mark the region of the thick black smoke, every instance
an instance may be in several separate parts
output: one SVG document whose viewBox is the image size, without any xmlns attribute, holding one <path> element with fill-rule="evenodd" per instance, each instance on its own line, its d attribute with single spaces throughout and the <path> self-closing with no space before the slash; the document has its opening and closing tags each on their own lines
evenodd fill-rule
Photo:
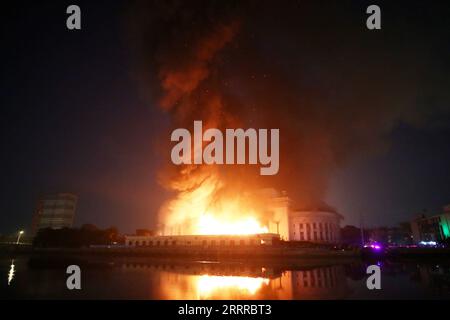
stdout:
<svg viewBox="0 0 450 320">
<path fill-rule="evenodd" d="M 445 29 L 445 10 L 434 21 L 434 25 L 420 25 L 421 16 L 408 16 L 401 2 L 383 7 L 383 30 L 370 31 L 365 28 L 365 9 L 369 3 L 341 1 L 325 6 L 315 1 L 146 1 L 137 4 L 130 13 L 130 35 L 138 63 L 134 71 L 143 93 L 152 105 L 157 105 L 171 116 L 172 123 L 161 139 L 167 142 L 167 149 L 162 152 L 164 158 L 169 156 L 169 133 L 172 128 L 181 127 L 191 128 L 193 120 L 203 120 L 208 126 L 227 127 L 280 128 L 281 161 L 279 175 L 261 178 L 255 168 L 244 167 L 220 169 L 225 180 L 234 185 L 245 178 L 245 183 L 255 188 L 272 186 L 287 191 L 301 207 L 320 202 L 326 190 L 330 175 L 354 157 L 385 151 L 389 146 L 388 134 L 401 123 L 419 126 L 437 125 L 436 118 L 449 115 L 449 107 L 448 42 L 449 37 Z M 192 176 L 203 178 L 204 168 L 198 167 L 182 171 L 170 165 L 163 171 L 162 182 L 176 191 L 194 187 L 199 182 Z M 190 181 L 187 186 L 179 181 Z M 403 20 L 395 19 L 399 14 Z"/>
</svg>

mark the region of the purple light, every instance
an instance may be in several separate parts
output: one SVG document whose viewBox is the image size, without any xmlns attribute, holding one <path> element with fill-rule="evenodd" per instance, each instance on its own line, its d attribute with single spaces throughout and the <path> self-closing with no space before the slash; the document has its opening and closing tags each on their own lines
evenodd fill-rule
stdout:
<svg viewBox="0 0 450 320">
<path fill-rule="evenodd" d="M 374 243 L 368 245 L 364 245 L 364 249 L 365 248 L 371 247 L 369 248 L 373 249 L 377 251 L 380 251 L 382 248 L 382 246 L 378 244 Z"/>
</svg>

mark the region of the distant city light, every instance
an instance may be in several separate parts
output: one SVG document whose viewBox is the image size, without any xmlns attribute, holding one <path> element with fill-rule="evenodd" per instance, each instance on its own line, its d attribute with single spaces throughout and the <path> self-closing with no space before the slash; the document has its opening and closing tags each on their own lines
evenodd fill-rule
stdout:
<svg viewBox="0 0 450 320">
<path fill-rule="evenodd" d="M 373 244 L 368 244 L 364 245 L 364 248 L 370 248 L 375 250 L 378 251 L 382 249 L 382 246 L 380 244 L 376 243 L 371 243 Z"/>
<path fill-rule="evenodd" d="M 12 260 L 10 268 L 8 275 L 8 286 L 9 286 L 14 277 L 15 271 L 15 269 L 14 260 Z"/>
<path fill-rule="evenodd" d="M 436 246 L 437 244 L 437 242 L 433 241 L 420 241 L 419 244 L 425 246 Z"/>
</svg>

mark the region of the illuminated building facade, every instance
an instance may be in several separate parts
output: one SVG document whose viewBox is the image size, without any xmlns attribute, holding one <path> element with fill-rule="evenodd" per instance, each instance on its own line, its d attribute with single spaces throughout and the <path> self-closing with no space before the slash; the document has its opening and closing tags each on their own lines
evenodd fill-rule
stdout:
<svg viewBox="0 0 450 320">
<path fill-rule="evenodd" d="M 51 194 L 44 196 L 39 199 L 33 216 L 32 227 L 32 233 L 35 234 L 41 229 L 49 228 L 54 229 L 71 228 L 73 225 L 77 201 L 77 196 L 70 193 L 58 193 L 54 194 Z"/>
<path fill-rule="evenodd" d="M 413 239 L 415 243 L 428 242 L 437 242 L 445 240 L 450 238 L 450 205 L 445 206 L 442 214 L 440 214 L 428 217 L 422 216 L 413 220 L 411 223 L 411 227 Z"/>
</svg>

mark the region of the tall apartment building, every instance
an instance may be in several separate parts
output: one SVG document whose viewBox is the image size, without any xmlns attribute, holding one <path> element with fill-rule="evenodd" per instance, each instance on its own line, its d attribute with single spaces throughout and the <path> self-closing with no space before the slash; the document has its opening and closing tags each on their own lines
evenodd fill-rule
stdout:
<svg viewBox="0 0 450 320">
<path fill-rule="evenodd" d="M 70 193 L 56 193 L 43 196 L 38 201 L 33 215 L 32 228 L 32 233 L 35 234 L 41 229 L 49 228 L 54 229 L 68 228 L 72 227 L 74 219 L 77 201 L 77 196 Z"/>
</svg>

